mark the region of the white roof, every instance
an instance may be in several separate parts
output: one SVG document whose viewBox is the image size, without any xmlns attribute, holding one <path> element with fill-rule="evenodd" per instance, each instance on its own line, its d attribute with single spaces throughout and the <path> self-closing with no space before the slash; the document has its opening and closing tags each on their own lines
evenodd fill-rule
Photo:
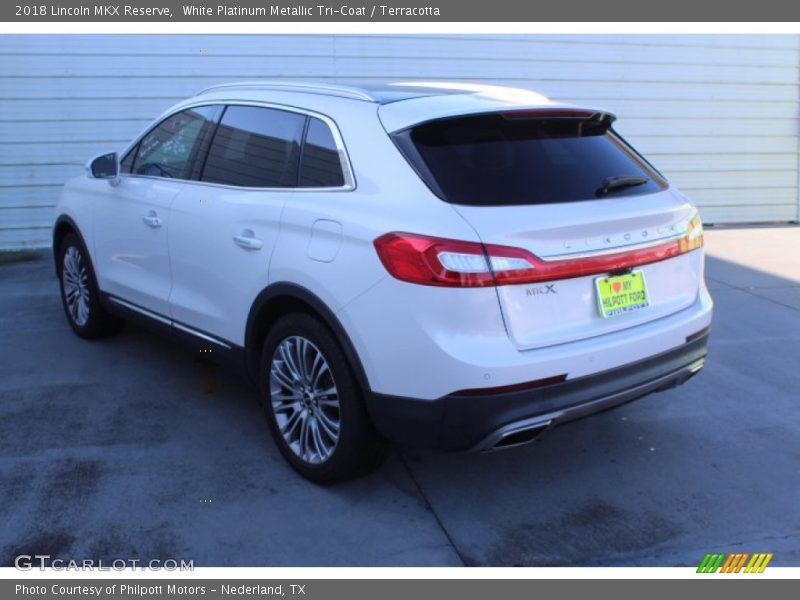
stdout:
<svg viewBox="0 0 800 600">
<path fill-rule="evenodd" d="M 338 103 L 357 103 L 367 106 L 377 106 L 380 119 L 388 132 L 393 132 L 427 121 L 445 117 L 486 112 L 520 109 L 580 109 L 609 114 L 608 111 L 554 101 L 532 90 L 470 83 L 424 81 L 390 83 L 375 89 L 320 82 L 302 82 L 283 80 L 263 80 L 232 83 L 213 86 L 202 91 L 193 99 L 206 98 L 222 101 L 241 100 L 282 101 L 314 110 L 322 110 Z"/>
</svg>

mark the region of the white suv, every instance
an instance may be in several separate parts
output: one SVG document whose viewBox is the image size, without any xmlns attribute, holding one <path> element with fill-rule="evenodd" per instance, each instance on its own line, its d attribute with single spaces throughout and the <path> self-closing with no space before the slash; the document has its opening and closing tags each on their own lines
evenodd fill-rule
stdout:
<svg viewBox="0 0 800 600">
<path fill-rule="evenodd" d="M 120 317 L 139 317 L 198 343 L 205 355 L 234 358 L 256 382 L 278 447 L 294 468 L 316 482 L 351 477 L 380 462 L 387 440 L 452 450 L 490 450 L 529 442 L 547 427 L 683 383 L 703 366 L 713 306 L 703 276 L 702 226 L 695 208 L 611 128 L 614 117 L 606 111 L 561 104 L 529 91 L 481 86 L 410 83 L 371 90 L 320 84 L 247 82 L 212 87 L 168 110 L 122 152 L 99 156 L 88 165 L 89 174 L 67 182 L 59 204 L 53 241 L 64 306 L 71 327 L 80 337 L 94 338 L 117 330 Z"/>
</svg>

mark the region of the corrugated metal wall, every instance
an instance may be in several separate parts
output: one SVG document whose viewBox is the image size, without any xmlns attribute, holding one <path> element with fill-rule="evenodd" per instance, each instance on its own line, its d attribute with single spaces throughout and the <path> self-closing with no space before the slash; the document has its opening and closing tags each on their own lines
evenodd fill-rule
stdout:
<svg viewBox="0 0 800 600">
<path fill-rule="evenodd" d="M 62 36 L 0 36 L 0 249 L 48 244 L 54 203 L 63 180 L 82 171 L 82 166 L 91 155 L 122 146 L 168 105 L 210 84 L 241 79 L 292 78 L 364 83 L 406 79 L 463 80 L 530 87 L 557 99 L 603 106 L 619 114 L 618 128 L 700 206 L 707 222 L 798 220 L 798 69 L 800 65 L 798 36 L 565 36 L 323 36 L 86 36 Z"/>
</svg>

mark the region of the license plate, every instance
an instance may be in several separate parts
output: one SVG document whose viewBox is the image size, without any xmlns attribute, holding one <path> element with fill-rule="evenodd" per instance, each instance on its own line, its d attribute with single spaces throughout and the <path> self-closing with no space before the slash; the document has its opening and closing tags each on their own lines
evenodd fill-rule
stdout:
<svg viewBox="0 0 800 600">
<path fill-rule="evenodd" d="M 597 278 L 595 281 L 599 314 L 604 318 L 615 316 L 640 310 L 649 306 L 649 301 L 643 271 L 635 271 L 624 275 Z"/>
</svg>

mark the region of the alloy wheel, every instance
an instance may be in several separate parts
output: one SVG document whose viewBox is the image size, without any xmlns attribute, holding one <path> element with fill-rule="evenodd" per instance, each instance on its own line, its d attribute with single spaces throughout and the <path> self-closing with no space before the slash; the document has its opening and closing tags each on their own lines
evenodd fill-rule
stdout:
<svg viewBox="0 0 800 600">
<path fill-rule="evenodd" d="M 288 446 L 298 458 L 309 464 L 322 464 L 331 457 L 339 441 L 341 422 L 339 395 L 329 364 L 319 348 L 306 338 L 299 336 L 291 336 L 283 340 L 277 347 L 270 365 L 270 401 L 279 432 Z"/>
<path fill-rule="evenodd" d="M 82 327 L 88 322 L 90 310 L 89 305 L 90 300 L 89 293 L 89 278 L 84 259 L 79 249 L 74 246 L 69 246 L 64 254 L 62 269 L 62 284 L 64 296 L 70 317 L 77 326 Z"/>
</svg>

